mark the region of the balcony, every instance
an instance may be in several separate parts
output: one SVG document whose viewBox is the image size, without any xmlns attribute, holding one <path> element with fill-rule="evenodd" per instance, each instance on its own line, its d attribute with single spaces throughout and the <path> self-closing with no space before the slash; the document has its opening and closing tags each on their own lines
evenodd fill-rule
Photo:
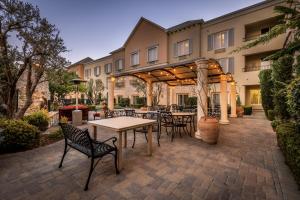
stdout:
<svg viewBox="0 0 300 200">
<path fill-rule="evenodd" d="M 263 53 L 262 53 L 250 55 L 245 56 L 245 67 L 243 68 L 243 72 L 260 71 L 258 70 L 270 69 L 270 67 L 272 63 L 272 61 L 268 60 L 265 61 L 264 59 L 268 56 L 272 54 L 274 52 L 265 52 Z"/>
<path fill-rule="evenodd" d="M 271 30 L 271 28 L 278 24 L 279 21 L 281 17 L 275 17 L 271 18 L 257 22 L 251 24 L 245 25 L 245 35 L 244 40 L 245 42 L 248 41 L 256 39 L 259 37 L 260 37 L 267 33 Z"/>
</svg>

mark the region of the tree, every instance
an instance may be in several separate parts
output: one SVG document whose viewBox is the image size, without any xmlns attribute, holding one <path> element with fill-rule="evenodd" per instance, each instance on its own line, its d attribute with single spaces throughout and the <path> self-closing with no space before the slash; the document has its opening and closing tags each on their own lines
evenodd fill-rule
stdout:
<svg viewBox="0 0 300 200">
<path fill-rule="evenodd" d="M 284 48 L 267 57 L 266 59 L 277 59 L 282 56 L 286 54 L 294 54 L 294 52 L 299 51 L 300 47 L 300 5 L 299 1 L 291 0 L 286 0 L 287 6 L 275 6 L 274 11 L 285 18 L 278 24 L 273 27 L 269 32 L 263 35 L 257 39 L 246 44 L 234 50 L 233 52 L 238 52 L 242 50 L 251 48 L 260 44 L 265 44 L 269 42 L 280 35 L 287 33 L 287 43 Z M 289 38 L 293 38 L 290 41 Z"/>
<path fill-rule="evenodd" d="M 97 103 L 97 99 L 101 98 L 99 99 L 101 100 L 104 90 L 104 85 L 101 79 L 96 79 L 95 81 L 92 79 L 90 79 L 87 84 L 87 87 L 85 92 L 89 100 L 90 100 L 95 104 Z"/>
<path fill-rule="evenodd" d="M 44 81 L 47 81 L 46 72 L 51 69 L 58 69 L 64 67 L 67 63 L 65 59 L 60 54 L 66 52 L 66 48 L 62 40 L 56 27 L 48 22 L 46 18 L 41 17 L 38 8 L 29 3 L 22 2 L 18 0 L 1 0 L 0 3 L 0 79 L 1 83 L 0 90 L 0 100 L 5 106 L 7 110 L 7 118 L 21 118 L 32 103 L 32 96 L 38 84 Z M 17 101 L 16 103 L 17 91 L 17 84 L 22 76 L 25 76 L 26 84 L 26 98 L 24 106 L 19 109 L 16 114 Z M 9 40 L 10 36 L 14 40 Z"/>
<path fill-rule="evenodd" d="M 55 96 L 57 97 L 59 101 L 63 98 L 69 93 L 74 91 L 74 86 L 71 80 L 79 77 L 73 72 L 69 72 L 63 69 L 59 69 L 57 70 L 53 70 L 48 72 L 47 75 L 49 82 L 49 88 L 51 99 L 51 101 L 53 101 Z"/>
<path fill-rule="evenodd" d="M 133 87 L 135 87 L 137 93 L 141 93 L 143 97 L 146 97 L 147 93 L 146 95 L 147 91 L 146 93 L 146 86 L 145 82 L 138 79 L 135 79 L 133 83 L 132 84 Z"/>
<path fill-rule="evenodd" d="M 273 100 L 274 92 L 274 86 L 272 78 L 272 69 L 267 69 L 260 71 L 259 76 L 260 82 L 261 96 L 262 104 L 265 114 L 266 117 L 269 118 L 268 115 L 268 110 L 273 110 L 274 108 Z"/>
<path fill-rule="evenodd" d="M 161 98 L 163 97 L 162 90 L 163 92 L 163 84 L 161 83 L 154 83 L 153 86 L 153 90 L 152 97 L 153 95 L 152 104 L 154 106 L 159 105 L 160 99 Z"/>
</svg>

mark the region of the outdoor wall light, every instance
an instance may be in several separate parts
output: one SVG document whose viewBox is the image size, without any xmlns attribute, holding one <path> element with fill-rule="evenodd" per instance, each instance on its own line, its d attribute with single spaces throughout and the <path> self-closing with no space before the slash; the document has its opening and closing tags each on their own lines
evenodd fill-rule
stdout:
<svg viewBox="0 0 300 200">
<path fill-rule="evenodd" d="M 115 81 L 115 77 L 111 77 L 111 81 L 114 82 Z"/>
</svg>

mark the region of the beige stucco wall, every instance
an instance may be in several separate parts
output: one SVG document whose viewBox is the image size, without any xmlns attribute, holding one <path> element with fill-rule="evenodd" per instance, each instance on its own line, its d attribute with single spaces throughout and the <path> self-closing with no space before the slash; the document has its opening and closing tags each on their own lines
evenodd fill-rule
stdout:
<svg viewBox="0 0 300 200">
<path fill-rule="evenodd" d="M 200 25 L 195 25 L 193 26 L 179 31 L 173 32 L 168 34 L 168 48 L 169 50 L 168 55 L 168 59 L 169 63 L 175 63 L 193 59 L 201 57 L 200 56 L 200 30 Z M 187 40 L 188 39 L 192 40 L 192 53 L 186 56 L 179 57 L 175 57 L 173 47 L 174 49 L 174 44 L 181 41 Z"/>
<path fill-rule="evenodd" d="M 237 83 L 237 92 L 239 92 L 242 103 L 245 104 L 246 100 L 245 85 L 259 85 L 259 79 L 258 77 L 259 71 L 246 72 L 242 71 L 245 66 L 245 55 L 248 55 L 266 52 L 281 49 L 283 45 L 285 39 L 285 35 L 282 35 L 276 38 L 269 43 L 264 45 L 260 45 L 256 47 L 236 53 L 230 53 L 235 49 L 245 44 L 244 40 L 245 34 L 245 25 L 250 24 L 257 22 L 276 16 L 277 15 L 273 12 L 274 6 L 268 6 L 270 7 L 261 8 L 253 12 L 249 12 L 246 14 L 240 16 L 232 17 L 224 21 L 207 23 L 202 26 L 201 35 L 201 56 L 207 58 L 212 58 L 217 59 L 229 57 L 234 57 L 234 73 L 233 77 Z M 226 48 L 225 52 L 217 53 L 213 50 L 208 52 L 208 35 L 214 33 L 230 29 L 234 27 L 234 46 Z"/>
<path fill-rule="evenodd" d="M 148 61 L 148 48 L 158 45 L 158 61 L 154 64 L 166 63 L 167 61 L 167 35 L 165 31 L 159 27 L 147 21 L 143 20 L 136 28 L 136 29 L 128 40 L 126 44 L 125 45 L 125 66 L 126 70 L 130 70 L 134 68 L 151 65 Z M 139 65 L 134 67 L 131 66 L 131 53 L 138 51 L 139 53 Z"/>
</svg>

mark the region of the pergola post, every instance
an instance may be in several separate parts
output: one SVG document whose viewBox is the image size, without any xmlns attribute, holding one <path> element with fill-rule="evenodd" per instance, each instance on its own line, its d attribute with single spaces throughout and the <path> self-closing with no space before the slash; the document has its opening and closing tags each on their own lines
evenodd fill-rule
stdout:
<svg viewBox="0 0 300 200">
<path fill-rule="evenodd" d="M 173 100 L 174 90 L 174 86 L 169 86 L 169 105 L 170 105 L 174 104 Z"/>
<path fill-rule="evenodd" d="M 114 95 L 115 81 L 115 77 L 111 77 L 110 79 L 109 77 L 108 84 L 108 109 L 113 110 L 114 108 Z"/>
<path fill-rule="evenodd" d="M 147 106 L 150 107 L 152 106 L 153 90 L 153 86 L 151 81 L 147 81 L 146 83 L 147 91 Z"/>
<path fill-rule="evenodd" d="M 235 82 L 231 82 L 230 87 L 231 107 L 231 112 L 230 117 L 235 118 L 237 117 L 236 110 L 236 86 Z"/>
<path fill-rule="evenodd" d="M 205 116 L 205 113 L 207 113 L 207 102 L 208 96 L 207 98 L 208 92 L 208 60 L 204 59 L 199 60 L 195 61 L 196 67 L 197 65 L 197 79 L 196 92 L 198 96 L 197 101 L 197 124 L 201 117 Z M 201 138 L 201 134 L 199 131 L 199 130 L 197 125 L 197 130 L 195 134 L 196 139 L 197 138 Z"/>
<path fill-rule="evenodd" d="M 220 75 L 220 98 L 221 114 L 221 118 L 219 122 L 221 124 L 229 124 L 227 113 L 227 106 L 228 102 L 227 91 L 227 76 L 225 75 Z"/>
</svg>

